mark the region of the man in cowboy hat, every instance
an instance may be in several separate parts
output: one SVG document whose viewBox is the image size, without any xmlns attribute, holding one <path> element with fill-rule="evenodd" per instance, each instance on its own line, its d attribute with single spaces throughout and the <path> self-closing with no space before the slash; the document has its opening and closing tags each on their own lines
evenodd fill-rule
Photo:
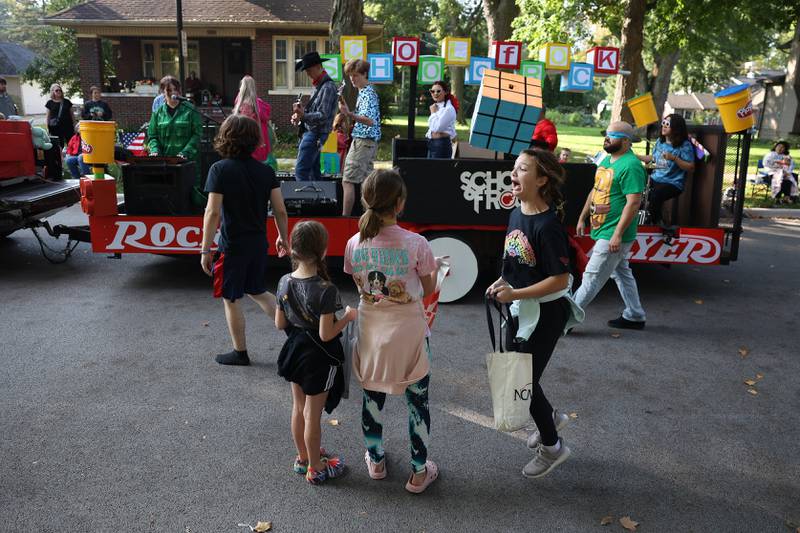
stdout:
<svg viewBox="0 0 800 533">
<path fill-rule="evenodd" d="M 299 101 L 293 104 L 292 124 L 298 125 L 302 123 L 305 130 L 300 141 L 295 169 L 296 180 L 317 180 L 321 179 L 320 158 L 321 149 L 332 129 L 332 124 L 336 113 L 338 97 L 337 86 L 322 67 L 322 60 L 318 53 L 314 51 L 304 55 L 296 64 L 295 71 L 303 70 L 311 80 L 314 90 L 305 106 Z"/>
<path fill-rule="evenodd" d="M 595 184 L 578 219 L 576 229 L 578 235 L 585 235 L 587 217 L 590 223 L 591 237 L 595 242 L 579 288 L 575 293 L 574 300 L 583 309 L 589 304 L 610 278 L 614 278 L 625 305 L 624 311 L 620 317 L 608 321 L 609 327 L 629 329 L 644 329 L 646 316 L 640 302 L 636 281 L 628 263 L 627 255 L 635 241 L 637 232 L 637 216 L 646 182 L 646 173 L 641 163 L 631 150 L 632 144 L 640 140 L 628 122 L 617 121 L 608 125 L 603 147 L 608 154 L 599 164 L 595 176 Z"/>
</svg>

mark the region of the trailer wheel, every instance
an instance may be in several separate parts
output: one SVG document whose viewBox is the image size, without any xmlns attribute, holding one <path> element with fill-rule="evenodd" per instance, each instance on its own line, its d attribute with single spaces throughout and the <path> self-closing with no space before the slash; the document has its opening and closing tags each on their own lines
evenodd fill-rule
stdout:
<svg viewBox="0 0 800 533">
<path fill-rule="evenodd" d="M 471 246 L 464 240 L 456 236 L 439 234 L 430 236 L 430 244 L 435 256 L 449 256 L 451 260 L 451 267 L 448 275 L 444 280 L 440 294 L 439 301 L 443 303 L 453 302 L 465 296 L 473 287 L 478 277 L 478 260 Z"/>
</svg>

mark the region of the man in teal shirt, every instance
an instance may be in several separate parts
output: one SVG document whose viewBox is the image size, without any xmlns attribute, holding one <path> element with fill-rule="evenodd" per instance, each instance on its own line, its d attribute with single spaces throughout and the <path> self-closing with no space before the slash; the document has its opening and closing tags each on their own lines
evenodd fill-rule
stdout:
<svg viewBox="0 0 800 533">
<path fill-rule="evenodd" d="M 603 148 L 608 154 L 598 166 L 595 177 L 595 182 L 577 222 L 576 230 L 579 236 L 585 235 L 587 218 L 591 220 L 591 237 L 595 242 L 590 258 L 583 275 L 582 283 L 574 297 L 575 302 L 584 310 L 611 277 L 615 280 L 626 307 L 621 316 L 608 322 L 609 327 L 628 329 L 644 329 L 646 316 L 639 299 L 638 288 L 627 258 L 637 234 L 637 216 L 646 182 L 646 174 L 643 166 L 631 149 L 632 143 L 641 140 L 635 135 L 632 125 L 622 121 L 609 124 Z"/>
</svg>

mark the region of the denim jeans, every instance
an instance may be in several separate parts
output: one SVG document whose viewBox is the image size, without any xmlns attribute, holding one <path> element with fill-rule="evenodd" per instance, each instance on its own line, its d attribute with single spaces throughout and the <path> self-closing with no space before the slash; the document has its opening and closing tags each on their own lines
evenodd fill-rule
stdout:
<svg viewBox="0 0 800 533">
<path fill-rule="evenodd" d="M 434 138 L 428 139 L 428 151 L 427 158 L 439 158 L 450 159 L 452 156 L 452 143 L 450 137 L 444 137 L 440 138 Z"/>
<path fill-rule="evenodd" d="M 647 320 L 639 299 L 638 288 L 627 258 L 627 256 L 634 242 L 622 243 L 618 252 L 614 253 L 609 251 L 609 240 L 601 239 L 596 241 L 584 273 L 581 285 L 574 295 L 575 302 L 584 310 L 610 278 L 614 279 L 625 305 L 622 315 L 626 320 L 643 322 Z"/>
<path fill-rule="evenodd" d="M 66 164 L 71 174 L 74 179 L 79 179 L 81 176 L 89 174 L 91 170 L 89 166 L 83 162 L 82 154 L 72 156 L 66 156 Z"/>
<path fill-rule="evenodd" d="M 321 174 L 320 159 L 321 149 L 327 138 L 328 134 L 321 134 L 311 131 L 306 131 L 303 136 L 299 144 L 295 170 L 296 181 L 304 181 L 321 180 Z"/>
</svg>

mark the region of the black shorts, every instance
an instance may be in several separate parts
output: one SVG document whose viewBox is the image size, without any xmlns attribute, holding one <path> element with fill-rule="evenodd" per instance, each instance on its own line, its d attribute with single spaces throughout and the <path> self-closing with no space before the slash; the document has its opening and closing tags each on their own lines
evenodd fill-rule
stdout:
<svg viewBox="0 0 800 533">
<path fill-rule="evenodd" d="M 224 253 L 220 253 L 213 266 L 213 277 L 214 297 L 221 297 L 233 302 L 246 294 L 255 295 L 262 294 L 267 291 L 266 282 L 267 258 L 267 250 L 262 252 L 239 255 L 231 255 Z"/>
</svg>

